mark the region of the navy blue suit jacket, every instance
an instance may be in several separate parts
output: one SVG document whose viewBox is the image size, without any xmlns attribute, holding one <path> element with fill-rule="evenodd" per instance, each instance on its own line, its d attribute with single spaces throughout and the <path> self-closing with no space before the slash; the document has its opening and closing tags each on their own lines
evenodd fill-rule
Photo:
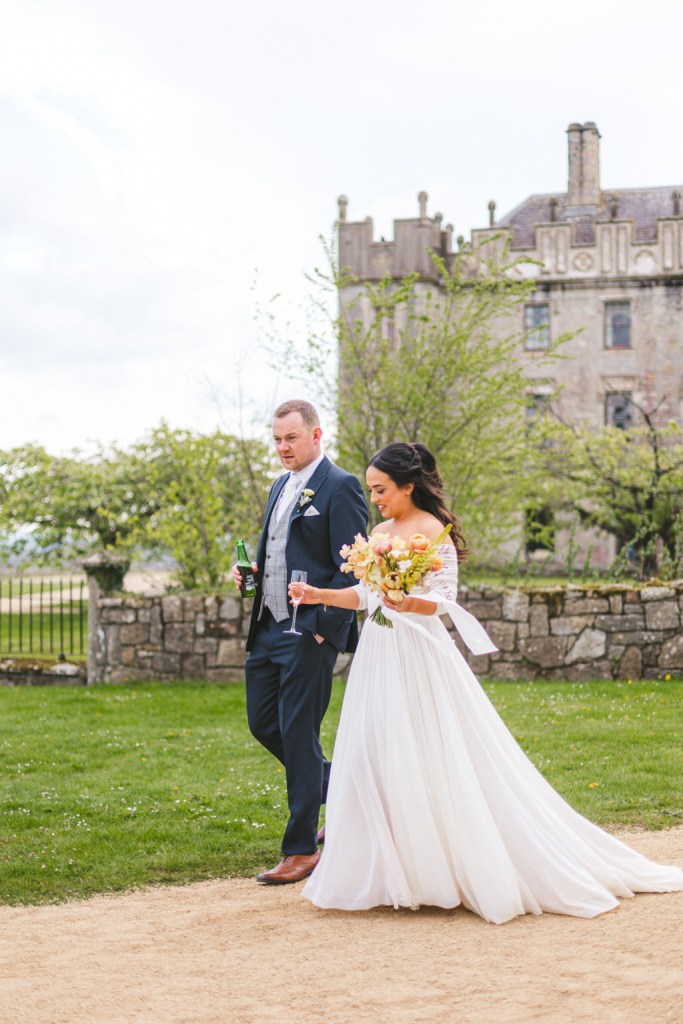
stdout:
<svg viewBox="0 0 683 1024">
<path fill-rule="evenodd" d="M 286 553 L 288 581 L 293 569 L 306 570 L 309 584 L 317 587 L 337 589 L 356 583 L 354 576 L 339 571 L 343 560 L 338 552 L 343 544 L 352 543 L 357 532 L 366 535 L 368 516 L 367 504 L 361 485 L 356 477 L 342 470 L 325 456 L 306 485 L 307 489 L 314 492 L 309 502 L 302 507 L 295 506 L 290 516 Z M 356 613 L 330 607 L 300 605 L 297 615 L 297 625 L 322 636 L 339 651 L 351 652 L 356 649 L 358 638 Z M 266 562 L 268 527 L 278 497 L 288 478 L 288 472 L 275 481 L 270 492 L 263 529 L 258 546 L 256 560 L 258 565 L 257 584 L 246 650 L 252 648 L 262 597 L 262 576 Z M 311 507 L 320 514 L 310 514 Z"/>
</svg>

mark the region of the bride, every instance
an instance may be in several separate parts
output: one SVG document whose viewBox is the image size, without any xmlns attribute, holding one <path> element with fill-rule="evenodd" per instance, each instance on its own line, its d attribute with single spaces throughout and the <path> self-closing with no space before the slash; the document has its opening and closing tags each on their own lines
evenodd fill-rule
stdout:
<svg viewBox="0 0 683 1024">
<path fill-rule="evenodd" d="M 451 909 L 461 904 L 490 922 L 502 923 L 520 914 L 549 912 L 589 918 L 618 906 L 618 897 L 683 889 L 683 871 L 654 864 L 575 812 L 540 775 L 514 740 L 451 639 L 439 616 L 448 613 L 470 648 L 477 653 L 496 650 L 479 623 L 457 604 L 457 568 L 465 547 L 457 521 L 444 505 L 441 480 L 432 453 L 421 444 L 392 443 L 375 455 L 366 473 L 371 499 L 386 521 L 375 530 L 406 539 L 419 532 L 433 540 L 450 522 L 452 538 L 439 551 L 444 565 L 398 605 L 385 600 L 383 611 L 395 628 L 379 625 L 367 618 L 351 670 L 337 736 L 326 809 L 326 842 L 320 862 L 304 888 L 304 895 L 319 907 L 356 911 L 384 905 L 416 908 L 423 904 Z M 381 601 L 379 594 L 362 584 L 339 591 L 296 585 L 304 603 L 373 611 Z"/>
</svg>

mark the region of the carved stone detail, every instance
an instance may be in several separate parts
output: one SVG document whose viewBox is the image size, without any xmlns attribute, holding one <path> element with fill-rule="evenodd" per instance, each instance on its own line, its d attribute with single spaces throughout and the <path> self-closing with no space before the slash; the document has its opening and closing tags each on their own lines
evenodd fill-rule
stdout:
<svg viewBox="0 0 683 1024">
<path fill-rule="evenodd" d="M 574 268 L 582 272 L 585 272 L 591 270 L 594 264 L 593 256 L 586 252 L 580 252 L 573 257 L 573 264 Z"/>
</svg>

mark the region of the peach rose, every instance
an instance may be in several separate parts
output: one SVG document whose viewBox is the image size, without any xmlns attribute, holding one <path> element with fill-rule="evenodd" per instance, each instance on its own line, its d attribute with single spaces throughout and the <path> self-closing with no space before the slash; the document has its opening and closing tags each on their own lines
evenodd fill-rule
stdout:
<svg viewBox="0 0 683 1024">
<path fill-rule="evenodd" d="M 420 552 L 426 551 L 429 546 L 430 542 L 424 534 L 420 533 L 415 533 L 410 539 L 409 543 L 413 550 Z"/>
<path fill-rule="evenodd" d="M 387 591 L 400 591 L 402 586 L 400 573 L 395 572 L 390 572 L 385 575 L 384 580 L 384 589 Z"/>
</svg>

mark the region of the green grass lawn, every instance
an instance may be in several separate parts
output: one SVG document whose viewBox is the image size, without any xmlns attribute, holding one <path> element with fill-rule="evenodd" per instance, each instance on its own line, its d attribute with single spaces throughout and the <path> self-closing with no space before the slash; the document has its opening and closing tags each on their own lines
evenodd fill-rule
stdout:
<svg viewBox="0 0 683 1024">
<path fill-rule="evenodd" d="M 282 768 L 251 739 L 245 722 L 243 686 L 194 684 L 121 686 L 0 689 L 0 902 L 15 904 L 54 901 L 157 882 L 177 883 L 217 876 L 252 875 L 277 861 L 281 834 L 288 814 Z M 580 811 L 606 827 L 666 827 L 683 821 L 683 755 L 680 734 L 683 682 L 526 683 L 490 683 L 485 688 L 522 746 L 551 782 Z M 324 746 L 331 753 L 344 687 L 337 682 L 324 728 Z"/>
</svg>

